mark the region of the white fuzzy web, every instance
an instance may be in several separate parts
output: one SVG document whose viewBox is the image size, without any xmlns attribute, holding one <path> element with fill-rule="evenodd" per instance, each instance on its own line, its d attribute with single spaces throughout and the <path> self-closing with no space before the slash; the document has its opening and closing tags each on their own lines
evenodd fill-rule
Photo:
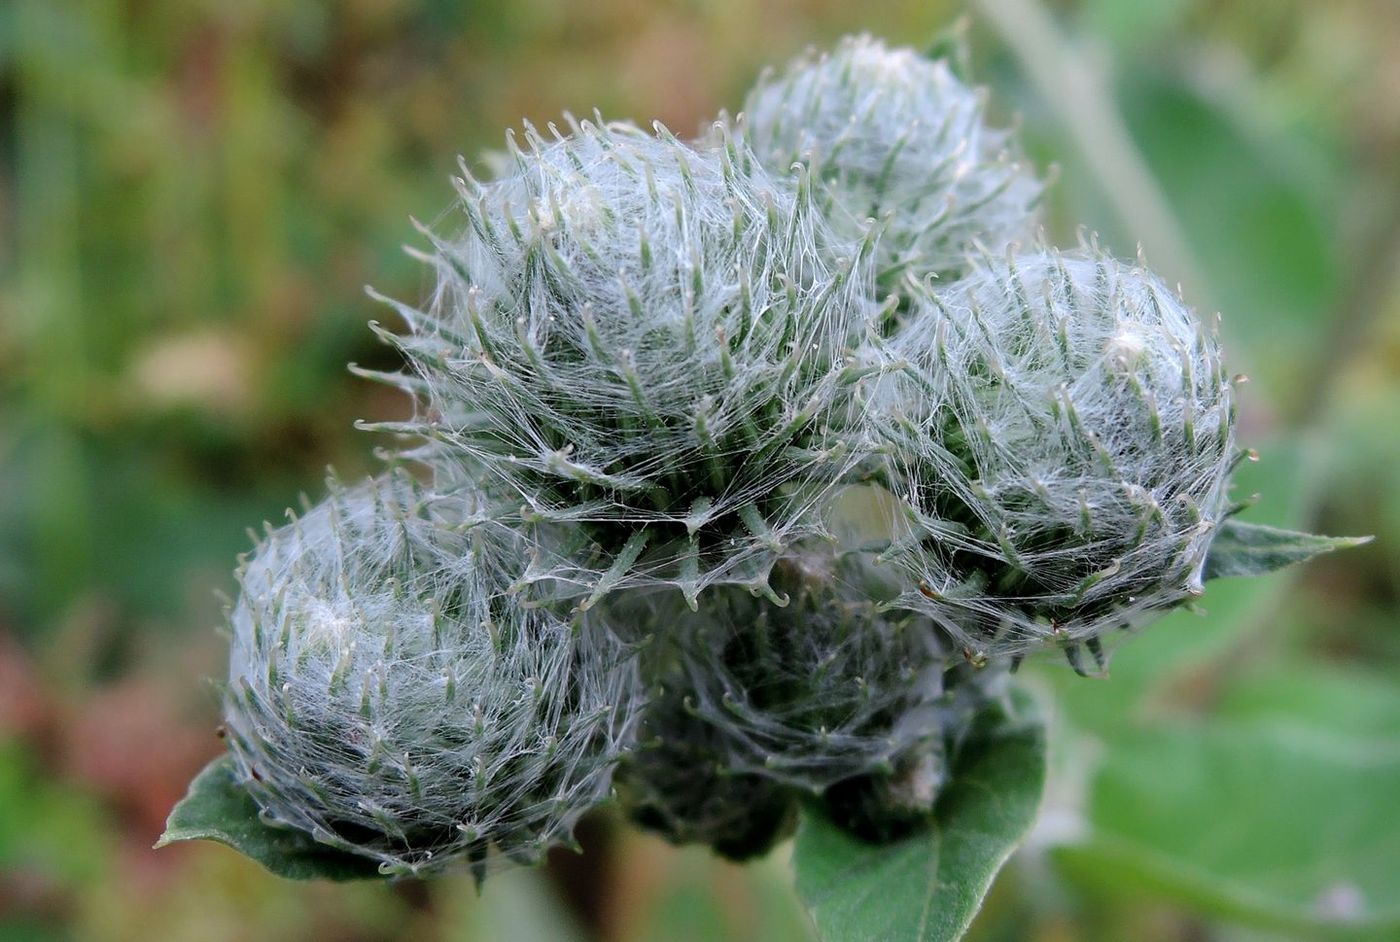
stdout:
<svg viewBox="0 0 1400 942">
<path fill-rule="evenodd" d="M 696 615 L 683 621 L 683 654 L 694 712 L 724 731 L 730 769 L 766 776 L 817 793 L 836 781 L 859 774 L 892 769 L 896 758 L 915 744 L 938 733 L 942 675 L 948 654 L 919 619 L 881 616 L 860 575 L 825 551 L 809 551 L 786 557 L 781 565 L 794 568 L 793 603 L 781 609 L 732 591 L 724 598 L 716 591 Z"/>
<path fill-rule="evenodd" d="M 781 608 L 731 588 L 706 592 L 696 614 L 658 600 L 647 620 L 667 626 L 658 642 L 673 661 L 660 682 L 709 732 L 708 747 L 730 774 L 761 776 L 817 795 L 834 782 L 864 774 L 889 774 L 903 755 L 942 737 L 954 692 L 943 689 L 944 672 L 962 660 L 926 618 L 906 612 L 881 612 L 880 601 L 889 591 L 859 554 L 841 554 L 826 543 L 799 547 L 780 558 L 773 584 L 791 596 L 790 604 Z"/>
</svg>

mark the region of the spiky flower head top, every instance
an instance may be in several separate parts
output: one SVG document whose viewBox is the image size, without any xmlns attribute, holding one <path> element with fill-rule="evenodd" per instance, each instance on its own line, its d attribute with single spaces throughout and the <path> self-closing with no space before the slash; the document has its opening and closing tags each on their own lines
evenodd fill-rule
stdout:
<svg viewBox="0 0 1400 942">
<path fill-rule="evenodd" d="M 638 745 L 619 766 L 615 784 L 622 808 L 634 822 L 676 844 L 703 843 L 730 860 L 743 861 L 763 855 L 795 828 L 799 794 L 790 786 L 771 777 L 731 768 L 728 763 L 733 750 L 724 731 L 698 714 L 683 682 L 662 687 L 648 703 L 641 722 Z"/>
<path fill-rule="evenodd" d="M 775 172 L 801 161 L 816 178 L 824 211 L 844 235 L 862 233 L 871 219 L 885 221 L 877 256 L 881 286 L 898 286 L 901 274 L 953 276 L 967 269 L 969 253 L 976 241 L 995 248 L 1033 236 L 1042 186 L 1018 152 L 1012 135 L 985 122 L 983 97 L 956 77 L 946 60 L 932 60 L 908 48 L 892 48 L 867 35 L 844 38 L 833 52 L 801 56 L 781 71 L 766 74 L 747 97 L 745 134 L 761 160 Z"/>
<path fill-rule="evenodd" d="M 604 561 L 560 559 L 534 573 L 594 602 L 607 591 L 634 585 L 678 584 L 691 600 L 710 582 L 763 582 L 770 557 L 812 525 L 808 508 L 848 460 L 840 427 L 849 420 L 847 352 L 862 340 L 873 305 L 863 263 L 871 242 L 837 242 L 812 206 L 806 177 L 795 184 L 771 176 L 733 139 L 700 151 L 658 128 L 656 133 L 600 122 L 575 122 L 548 141 L 529 129 L 526 149 L 512 148 L 506 174 L 493 183 L 460 180 L 461 230 L 432 238 L 437 287 L 422 311 L 396 304 L 410 326 L 409 336 L 392 339 L 407 353 L 420 380 L 403 382 L 424 396 L 430 412 L 399 428 L 437 443 L 426 453 L 469 468 L 520 503 L 526 519 L 583 526 Z"/>
<path fill-rule="evenodd" d="M 477 512 L 463 496 L 430 498 L 400 474 L 345 490 L 337 486 L 328 500 L 267 537 L 241 571 L 242 595 L 231 617 L 233 639 L 224 720 L 238 773 L 269 822 L 302 830 L 328 846 L 376 860 L 388 874 L 424 873 L 464 858 L 481 867 L 493 848 L 517 860 L 536 860 L 551 846 L 569 842 L 575 819 L 609 793 L 612 769 L 632 738 L 640 695 L 636 671 L 607 632 L 592 624 L 578 629 L 543 612 L 526 611 L 499 590 L 499 549 L 473 527 Z"/>
<path fill-rule="evenodd" d="M 884 391 L 878 432 L 888 443 L 890 486 L 908 501 L 908 524 L 883 557 L 906 575 L 908 587 L 900 603 L 927 614 L 976 656 L 1025 653 L 1043 646 L 1087 644 L 1096 655 L 1104 634 L 1199 595 L 1205 556 L 1216 527 L 1227 514 L 1227 479 L 1236 460 L 1231 392 L 1214 329 L 1208 329 L 1155 275 L 1089 250 L 1065 254 L 1044 251 L 987 261 L 961 283 L 940 294 L 924 293 L 913 320 L 890 342 L 905 368 Z"/>
</svg>

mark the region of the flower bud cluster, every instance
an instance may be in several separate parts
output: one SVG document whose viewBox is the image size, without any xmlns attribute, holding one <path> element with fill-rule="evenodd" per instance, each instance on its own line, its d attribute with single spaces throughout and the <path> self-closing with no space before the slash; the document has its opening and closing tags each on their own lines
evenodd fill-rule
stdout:
<svg viewBox="0 0 1400 942">
<path fill-rule="evenodd" d="M 399 874 L 503 857 L 530 862 L 569 837 L 579 815 L 615 793 L 635 820 L 675 841 L 702 841 L 735 858 L 761 853 L 788 831 L 799 795 L 820 795 L 843 825 L 879 839 L 927 817 L 978 709 L 1001 696 L 1013 660 L 1044 648 L 1100 656 L 1103 636 L 1195 596 L 1235 459 L 1230 391 L 1216 339 L 1154 275 L 1091 250 L 1021 249 L 1042 187 L 1018 159 L 1013 137 L 984 123 L 982 98 L 940 63 L 860 37 L 761 79 L 743 116 L 695 142 L 598 118 L 511 139 L 497 178 L 480 182 L 464 169 L 454 210 L 425 234 L 433 288 L 420 305 L 391 301 L 405 329 L 379 332 L 405 356 L 403 374 L 366 374 L 411 392 L 413 418 L 372 427 L 400 436 L 400 461 L 418 468 L 344 490 L 265 538 L 242 572 L 225 713 L 239 775 L 266 817 Z"/>
</svg>

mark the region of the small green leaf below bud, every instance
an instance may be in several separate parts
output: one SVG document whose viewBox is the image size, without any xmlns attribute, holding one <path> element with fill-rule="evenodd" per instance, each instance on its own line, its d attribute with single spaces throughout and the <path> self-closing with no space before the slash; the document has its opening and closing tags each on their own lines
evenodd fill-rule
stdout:
<svg viewBox="0 0 1400 942">
<path fill-rule="evenodd" d="M 1327 537 L 1248 523 L 1230 517 L 1220 525 L 1208 551 L 1204 573 L 1206 579 L 1241 576 L 1259 576 L 1322 554 L 1367 544 L 1373 537 Z"/>
<path fill-rule="evenodd" d="M 262 819 L 258 806 L 246 789 L 239 784 L 231 756 L 225 755 L 214 760 L 192 781 L 187 794 L 172 811 L 156 848 L 187 840 L 210 840 L 227 845 L 261 864 L 274 874 L 291 879 L 323 879 L 337 881 L 375 878 L 380 876 L 377 863 L 364 857 L 339 851 L 316 842 L 311 835 L 293 828 L 272 826 Z"/>
</svg>

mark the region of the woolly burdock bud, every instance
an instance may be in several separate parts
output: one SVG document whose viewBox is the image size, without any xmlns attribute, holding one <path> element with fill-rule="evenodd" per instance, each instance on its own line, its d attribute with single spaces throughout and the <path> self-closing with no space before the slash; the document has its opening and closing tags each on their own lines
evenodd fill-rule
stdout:
<svg viewBox="0 0 1400 942">
<path fill-rule="evenodd" d="M 833 784 L 822 797 L 829 814 L 842 827 L 876 844 L 895 840 L 927 824 L 961 750 L 970 733 L 978 711 L 1005 698 L 1010 664 L 1004 660 L 980 667 L 960 662 L 944 673 L 943 684 L 944 693 L 939 710 L 940 729 L 938 736 L 931 736 L 899 757 L 891 771 L 880 774 L 863 774 Z"/>
<path fill-rule="evenodd" d="M 432 235 L 437 286 L 422 312 L 399 304 L 411 332 L 398 340 L 422 380 L 405 382 L 426 398 L 425 418 L 396 428 L 432 440 L 426 456 L 434 463 L 467 465 L 516 498 L 532 520 L 583 526 L 598 558 L 544 559 L 531 577 L 585 597 L 586 609 L 611 590 L 637 585 L 675 584 L 692 598 L 706 583 L 760 580 L 780 548 L 811 528 L 808 508 L 851 459 L 843 426 L 850 394 L 844 355 L 862 338 L 870 305 L 859 256 L 870 245 L 836 243 L 804 193 L 769 177 L 742 146 L 731 141 L 700 152 L 659 129 L 655 136 L 626 125 L 583 122 L 547 141 L 528 130 L 526 150 L 514 148 L 507 174 L 493 183 L 461 182 L 463 225 L 454 234 Z"/>
<path fill-rule="evenodd" d="M 798 801 L 794 790 L 768 777 L 730 769 L 723 733 L 695 713 L 682 688 L 672 688 L 652 699 L 644 711 L 638 747 L 624 759 L 617 772 L 616 787 L 623 808 L 634 822 L 676 844 L 703 843 L 730 860 L 743 861 L 763 855 L 795 829 Z"/>
<path fill-rule="evenodd" d="M 924 293 L 907 326 L 890 341 L 905 369 L 881 391 L 876 428 L 886 444 L 891 489 L 909 501 L 907 525 L 883 555 L 907 580 L 900 604 L 928 615 L 974 659 L 1061 645 L 1081 672 L 1102 658 L 1101 640 L 1109 629 L 1130 626 L 1201 593 L 1204 559 L 1216 526 L 1227 515 L 1226 490 L 1234 453 L 1230 387 L 1215 332 L 1204 329 L 1181 299 L 1152 274 L 1089 251 L 1063 256 L 1045 251 L 989 262 L 942 294 Z"/>
<path fill-rule="evenodd" d="M 967 257 L 976 242 L 996 248 L 1033 235 L 1042 186 L 1019 153 L 1012 134 L 986 124 L 982 95 L 959 80 L 944 60 L 931 60 L 910 49 L 892 49 L 870 36 L 847 37 L 829 54 L 810 53 L 760 80 L 745 102 L 746 135 L 762 162 L 776 172 L 802 161 L 822 185 L 823 203 L 835 227 L 847 236 L 862 233 L 873 219 L 885 224 L 876 252 L 881 286 L 894 285 L 903 272 L 917 277 L 957 275 L 968 267 Z"/>
<path fill-rule="evenodd" d="M 515 860 L 530 861 L 569 839 L 575 819 L 609 793 L 612 770 L 633 735 L 639 688 L 633 664 L 597 625 L 572 626 L 540 612 L 524 610 L 498 588 L 500 553 L 467 497 L 429 498 L 403 476 L 395 475 L 347 490 L 337 488 L 325 502 L 267 537 L 241 572 L 242 596 L 233 612 L 230 682 L 224 708 L 230 746 L 241 778 L 269 822 L 301 829 L 327 845 L 377 860 L 385 874 L 425 873 L 465 857 L 482 873 L 492 848 Z"/>
<path fill-rule="evenodd" d="M 732 772 L 757 775 L 814 793 L 841 779 L 865 773 L 887 773 L 907 750 L 939 732 L 943 673 L 951 654 L 923 619 L 901 611 L 881 613 L 877 587 L 857 555 L 842 556 L 825 544 L 801 547 L 780 559 L 774 570 L 774 585 L 792 600 L 781 609 L 736 588 L 717 589 L 706 596 L 698 612 L 676 614 L 674 637 L 686 703 L 693 714 L 721 733 L 717 744 L 725 753 L 723 765 Z"/>
</svg>

